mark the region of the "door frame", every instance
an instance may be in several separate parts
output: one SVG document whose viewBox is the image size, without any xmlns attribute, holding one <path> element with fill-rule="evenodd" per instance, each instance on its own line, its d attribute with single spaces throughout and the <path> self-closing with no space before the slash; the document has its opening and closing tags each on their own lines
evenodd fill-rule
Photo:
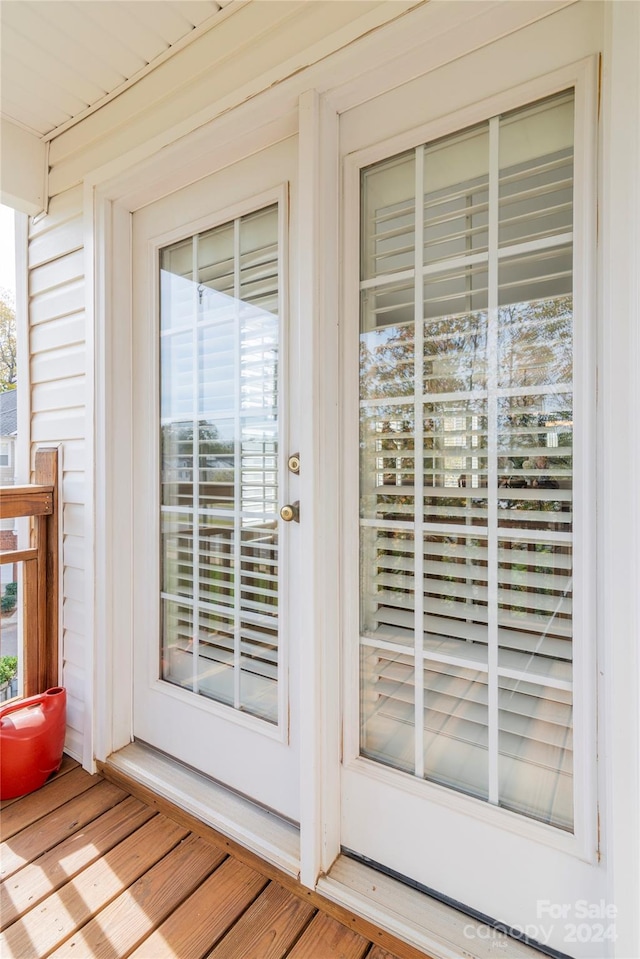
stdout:
<svg viewBox="0 0 640 959">
<path fill-rule="evenodd" d="M 292 645 L 297 615 L 298 590 L 291 586 L 291 574 L 299 577 L 301 565 L 296 558 L 301 545 L 298 525 L 278 522 L 278 561 L 279 575 L 277 719 L 275 723 L 167 681 L 158 673 L 161 616 L 159 600 L 161 589 L 160 564 L 144 562 L 148 555 L 161 557 L 160 502 L 160 432 L 148 424 L 160 424 L 160 251 L 165 247 L 275 204 L 278 210 L 279 310 L 276 320 L 279 336 L 278 447 L 278 505 L 297 497 L 297 480 L 287 470 L 287 450 L 297 448 L 297 428 L 290 412 L 297 407 L 297 383 L 290 378 L 289 345 L 294 319 L 289 308 L 289 285 L 295 270 L 295 237 L 290 228 L 290 210 L 297 200 L 297 137 L 289 137 L 239 162 L 241 170 L 234 164 L 161 199 L 133 214 L 134 312 L 133 345 L 134 447 L 133 585 L 134 682 L 133 731 L 143 741 L 166 750 L 171 756 L 234 785 L 235 789 L 295 820 L 298 814 L 299 696 L 294 682 L 298 675 L 296 647 Z M 203 215 L 203 204 L 217 190 L 211 210 Z M 264 176 L 264 188 L 252 193 L 256 177 Z M 202 722 L 201 736 L 190 737 L 192 727 Z M 242 198 L 228 196 L 235 190 Z"/>
<path fill-rule="evenodd" d="M 337 416 L 337 283 L 324 283 L 322 277 L 337 276 L 337 248 L 324 237 L 337 234 L 337 171 L 331 159 L 337 151 L 337 115 L 313 89 L 292 102 L 278 90 L 270 123 L 264 123 L 264 104 L 251 102 L 140 164 L 95 173 L 84 185 L 87 275 L 96 292 L 91 314 L 95 409 L 88 415 L 95 440 L 95 527 L 90 530 L 94 548 L 88 577 L 94 591 L 95 678 L 91 765 L 128 745 L 132 741 L 133 579 L 133 390 L 121 387 L 132 382 L 132 266 L 131 217 L 136 210 L 294 134 L 298 133 L 298 276 L 292 278 L 290 311 L 297 311 L 299 332 L 288 360 L 298 366 L 302 385 L 297 449 L 302 460 L 299 481 L 301 512 L 300 530 L 305 536 L 305 558 L 297 603 L 307 614 L 299 638 L 301 716 L 299 734 L 302 789 L 300 795 L 300 879 L 313 889 L 318 875 L 329 867 L 339 853 L 339 688 L 321 679 L 338 673 L 338 635 L 329 598 L 337 589 L 337 477 Z M 320 330 L 320 318 L 328 311 L 336 318 L 335 328 Z M 325 635 L 333 636 L 333 648 L 326 648 Z M 330 437 L 321 450 L 318 437 Z M 318 462 L 322 455 L 323 471 L 319 477 Z M 335 398 L 327 404 L 320 397 Z"/>
<path fill-rule="evenodd" d="M 357 349 L 353 334 L 359 314 L 359 275 L 360 171 L 367 166 L 474 125 L 481 121 L 573 87 L 575 91 L 574 220 L 573 232 L 575 313 L 583 324 L 574 344 L 574 400 L 578 410 L 574 430 L 585 460 L 593 467 L 587 474 L 574 476 L 575 506 L 573 579 L 585 601 L 574 612 L 573 708 L 576 718 L 573 729 L 580 731 L 574 742 L 574 788 L 575 832 L 571 834 L 437 784 L 410 778 L 394 769 L 359 756 L 359 645 L 345 651 L 343 702 L 345 715 L 344 766 L 346 776 L 360 775 L 476 819 L 489 827 L 493 826 L 564 851 L 588 863 L 598 862 L 597 795 L 596 660 L 595 517 L 589 508 L 595 502 L 596 422 L 595 292 L 596 232 L 596 138 L 591 119 L 596 116 L 597 90 L 597 58 L 590 57 L 456 111 L 422 123 L 405 132 L 366 145 L 344 157 L 343 258 L 345 272 L 342 341 L 345 437 L 342 460 L 353 463 L 345 474 L 343 537 L 344 576 L 343 619 L 346 646 L 350 637 L 359 636 L 359 609 L 349 598 L 358 594 L 358 571 L 349 566 L 348 557 L 358 556 L 358 468 L 353 455 L 353 438 L 358 436 Z M 586 651 L 576 638 L 589 637 Z"/>
<path fill-rule="evenodd" d="M 640 609 L 634 589 L 640 568 L 640 514 L 618 516 L 618 473 L 640 475 L 640 445 L 629 441 L 631 421 L 615 414 L 617 408 L 627 409 L 640 356 L 636 327 L 639 313 L 635 267 L 640 251 L 637 223 L 628 217 L 630 186 L 637 171 L 640 147 L 637 88 L 640 11 L 632 4 L 605 4 L 598 25 L 583 26 L 579 4 L 555 3 L 482 4 L 470 19 L 464 5 L 424 5 L 323 61 L 303 70 L 224 114 L 225 103 L 213 99 L 205 111 L 184 119 L 141 147 L 130 149 L 83 175 L 82 186 L 86 303 L 86 455 L 85 546 L 86 643 L 83 650 L 85 672 L 73 696 L 74 728 L 83 730 L 83 765 L 90 770 L 130 739 L 130 602 L 117 585 L 130 581 L 131 492 L 127 477 L 131 459 L 130 396 L 113 388 L 115 364 L 126 381 L 128 356 L 115 352 L 129 321 L 129 236 L 131 211 L 188 179 L 195 179 L 243 154 L 248 142 L 265 142 L 299 129 L 301 213 L 305 209 L 299 261 L 300 316 L 311 346 L 320 318 L 337 316 L 338 115 L 384 91 L 481 48 L 511 32 L 533 30 L 547 18 L 580 23 L 572 49 L 604 52 L 601 106 L 605 136 L 599 139 L 599 188 L 605 211 L 600 223 L 598 264 L 599 382 L 605 412 L 599 423 L 603 461 L 598 472 L 598 496 L 603 507 L 598 532 L 601 566 L 598 629 L 604 675 L 600 677 L 599 747 L 606 758 L 608 788 L 599 798 L 610 900 L 619 904 L 618 954 L 638 955 L 640 943 L 635 907 L 640 890 L 640 867 L 635 854 L 638 842 L 640 702 L 638 673 L 628 665 L 637 661 Z M 305 378 L 309 395 L 330 398 L 322 405 L 305 407 L 305 422 L 320 440 L 308 450 L 310 465 L 322 463 L 323 475 L 315 490 L 311 474 L 300 477 L 318 496 L 311 550 L 318 579 L 306 583 L 304 594 L 311 613 L 300 678 L 307 705 L 301 728 L 302 773 L 308 786 L 301 796 L 301 879 L 310 888 L 339 852 L 340 699 L 322 678 L 338 675 L 337 610 L 325 602 L 337 580 L 337 415 L 335 361 L 339 354 L 336 323 L 323 330 L 322 351 Z M 563 31 L 556 31 L 540 57 L 537 73 L 567 59 Z M 363 913 L 363 901 L 326 886 L 325 893 Z M 368 917 L 389 929 L 393 926 L 384 908 L 372 907 Z M 609 325 L 604 343 L 603 317 Z"/>
</svg>

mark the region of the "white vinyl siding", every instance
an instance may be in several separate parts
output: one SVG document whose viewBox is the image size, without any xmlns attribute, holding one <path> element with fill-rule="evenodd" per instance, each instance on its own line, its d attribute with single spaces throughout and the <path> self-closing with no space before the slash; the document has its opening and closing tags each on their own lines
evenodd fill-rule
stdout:
<svg viewBox="0 0 640 959">
<path fill-rule="evenodd" d="M 48 216 L 31 225 L 29 236 L 29 285 L 31 384 L 31 434 L 32 452 L 39 446 L 60 446 L 62 519 L 61 616 L 62 640 L 62 680 L 68 691 L 66 750 L 81 761 L 84 749 L 87 645 L 92 641 L 86 630 L 85 547 L 85 506 L 86 490 L 85 469 L 86 431 L 85 298 L 82 206 L 82 191 L 77 188 L 52 200 Z"/>
</svg>

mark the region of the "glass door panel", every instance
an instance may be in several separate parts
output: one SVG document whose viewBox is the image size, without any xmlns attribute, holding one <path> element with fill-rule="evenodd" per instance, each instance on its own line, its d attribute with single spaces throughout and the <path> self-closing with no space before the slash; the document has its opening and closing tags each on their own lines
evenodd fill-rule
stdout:
<svg viewBox="0 0 640 959">
<path fill-rule="evenodd" d="M 573 830 L 572 729 L 572 231 L 573 94 L 562 94 L 362 170 L 360 387 L 361 755 L 568 831 Z"/>
<path fill-rule="evenodd" d="M 272 205 L 160 250 L 161 284 L 161 447 L 162 609 L 161 679 L 273 723 L 278 723 L 278 671 L 279 549 L 278 536 L 279 288 L 278 205 Z"/>
</svg>

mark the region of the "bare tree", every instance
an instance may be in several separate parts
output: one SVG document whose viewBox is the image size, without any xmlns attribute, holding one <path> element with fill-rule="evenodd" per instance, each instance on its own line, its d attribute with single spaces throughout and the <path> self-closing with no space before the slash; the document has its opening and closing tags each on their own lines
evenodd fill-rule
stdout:
<svg viewBox="0 0 640 959">
<path fill-rule="evenodd" d="M 0 392 L 16 388 L 17 374 L 17 354 L 15 309 L 11 295 L 5 290 L 0 290 Z"/>
</svg>

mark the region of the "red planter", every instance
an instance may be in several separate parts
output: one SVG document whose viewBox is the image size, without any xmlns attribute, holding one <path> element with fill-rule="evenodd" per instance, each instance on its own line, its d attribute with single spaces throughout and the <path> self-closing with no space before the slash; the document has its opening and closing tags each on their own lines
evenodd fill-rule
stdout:
<svg viewBox="0 0 640 959">
<path fill-rule="evenodd" d="M 10 799 L 29 793 L 43 785 L 49 776 L 59 768 L 63 754 L 66 720 L 66 690 L 61 687 L 54 687 L 41 694 L 0 707 L 0 799 Z"/>
</svg>

